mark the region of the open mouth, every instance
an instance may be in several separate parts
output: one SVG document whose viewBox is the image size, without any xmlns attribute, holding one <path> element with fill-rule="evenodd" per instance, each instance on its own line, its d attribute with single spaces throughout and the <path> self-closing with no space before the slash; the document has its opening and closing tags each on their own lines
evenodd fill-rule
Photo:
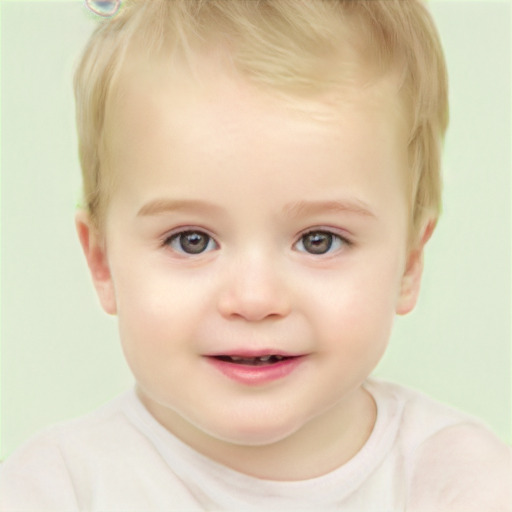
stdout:
<svg viewBox="0 0 512 512">
<path fill-rule="evenodd" d="M 289 375 L 295 372 L 300 366 L 307 354 L 293 354 L 273 353 L 272 351 L 264 352 L 262 351 L 258 353 L 247 352 L 227 354 L 211 354 L 206 357 L 209 363 L 226 377 L 237 383 L 237 385 L 250 386 L 261 386 L 284 379 Z"/>
<path fill-rule="evenodd" d="M 272 365 L 287 360 L 294 358 L 289 356 L 275 355 L 266 355 L 258 357 L 250 357 L 219 355 L 221 356 L 214 356 L 215 359 L 225 362 L 242 365 L 255 366 Z"/>
</svg>

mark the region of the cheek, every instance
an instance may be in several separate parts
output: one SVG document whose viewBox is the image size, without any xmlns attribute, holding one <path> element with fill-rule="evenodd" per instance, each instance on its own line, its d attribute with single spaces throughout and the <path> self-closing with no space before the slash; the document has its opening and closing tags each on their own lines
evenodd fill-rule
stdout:
<svg viewBox="0 0 512 512">
<path fill-rule="evenodd" d="M 320 323 L 325 339 L 330 340 L 330 344 L 336 346 L 340 345 L 355 356 L 369 350 L 383 351 L 389 338 L 395 315 L 395 309 L 397 297 L 400 288 L 399 269 L 399 264 L 392 262 L 386 265 L 369 262 L 365 264 L 347 268 L 327 280 L 323 292 L 310 300 L 317 304 L 315 316 L 322 319 Z"/>
<path fill-rule="evenodd" d="M 197 319 L 204 311 L 205 298 L 204 287 L 192 280 L 179 279 L 167 272 L 145 271 L 138 273 L 127 268 L 119 272 L 115 279 L 121 284 L 116 288 L 120 337 L 126 357 L 130 365 L 164 364 L 165 360 L 179 358 L 180 348 L 184 345 L 190 346 L 195 338 L 194 334 L 197 324 Z"/>
<path fill-rule="evenodd" d="M 125 295 L 123 304 L 118 313 L 119 334 L 125 359 L 141 389 L 158 401 L 167 395 L 161 395 L 161 390 L 177 388 L 187 381 L 189 370 L 189 354 L 194 353 L 195 323 L 191 315 L 192 310 L 182 298 L 183 294 L 168 292 L 158 292 L 153 289 L 146 288 L 128 299 Z"/>
</svg>

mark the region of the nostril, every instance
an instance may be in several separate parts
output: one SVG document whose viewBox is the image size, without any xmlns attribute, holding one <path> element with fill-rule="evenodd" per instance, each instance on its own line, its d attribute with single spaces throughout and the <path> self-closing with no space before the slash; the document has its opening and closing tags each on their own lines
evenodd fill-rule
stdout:
<svg viewBox="0 0 512 512">
<path fill-rule="evenodd" d="M 242 318 L 248 321 L 256 322 L 270 318 L 276 319 L 285 316 L 289 313 L 290 303 L 287 287 L 284 276 L 270 255 L 263 256 L 259 255 L 250 255 L 225 264 L 226 274 L 220 275 L 219 280 L 219 294 L 217 298 L 217 307 L 223 318 L 238 319 Z"/>
<path fill-rule="evenodd" d="M 289 312 L 289 306 L 288 302 L 283 295 L 274 294 L 260 295 L 251 292 L 245 293 L 234 291 L 221 298 L 218 303 L 218 309 L 223 316 L 229 318 L 242 318 L 248 321 L 261 321 L 267 319 L 278 319 L 286 316 Z"/>
</svg>

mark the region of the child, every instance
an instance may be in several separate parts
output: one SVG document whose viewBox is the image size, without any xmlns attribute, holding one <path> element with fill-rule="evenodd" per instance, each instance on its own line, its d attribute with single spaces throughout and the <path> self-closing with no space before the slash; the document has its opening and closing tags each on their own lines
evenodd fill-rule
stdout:
<svg viewBox="0 0 512 512">
<path fill-rule="evenodd" d="M 386 348 L 394 315 L 407 313 L 414 307 L 422 274 L 422 251 L 435 226 L 440 204 L 439 166 L 441 141 L 447 124 L 446 76 L 439 43 L 430 18 L 417 0 L 196 0 L 127 1 L 120 13 L 98 29 L 87 48 L 76 78 L 78 123 L 86 209 L 77 215 L 77 230 L 103 309 L 118 316 L 122 346 L 137 383 L 136 389 L 89 416 L 51 429 L 29 443 L 3 465 L 0 480 L 0 510 L 75 510 L 144 511 L 193 510 L 510 511 L 510 450 L 476 421 L 409 390 L 368 378 Z"/>
</svg>

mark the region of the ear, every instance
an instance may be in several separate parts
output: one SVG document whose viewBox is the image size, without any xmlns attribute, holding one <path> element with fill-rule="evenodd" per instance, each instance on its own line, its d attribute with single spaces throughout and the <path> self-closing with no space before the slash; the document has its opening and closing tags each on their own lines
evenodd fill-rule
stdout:
<svg viewBox="0 0 512 512">
<path fill-rule="evenodd" d="M 106 313 L 114 315 L 117 311 L 114 287 L 107 257 L 105 244 L 97 230 L 93 225 L 89 217 L 86 212 L 82 211 L 76 213 L 75 222 L 78 235 L 91 275 L 93 282 L 101 304 Z"/>
<path fill-rule="evenodd" d="M 401 288 L 396 307 L 396 313 L 400 315 L 404 315 L 410 312 L 415 307 L 419 295 L 421 280 L 423 269 L 423 261 L 424 247 L 432 235 L 436 224 L 436 220 L 430 220 L 422 232 L 419 240 L 412 249 L 409 250 L 404 274 L 402 278 Z"/>
</svg>

